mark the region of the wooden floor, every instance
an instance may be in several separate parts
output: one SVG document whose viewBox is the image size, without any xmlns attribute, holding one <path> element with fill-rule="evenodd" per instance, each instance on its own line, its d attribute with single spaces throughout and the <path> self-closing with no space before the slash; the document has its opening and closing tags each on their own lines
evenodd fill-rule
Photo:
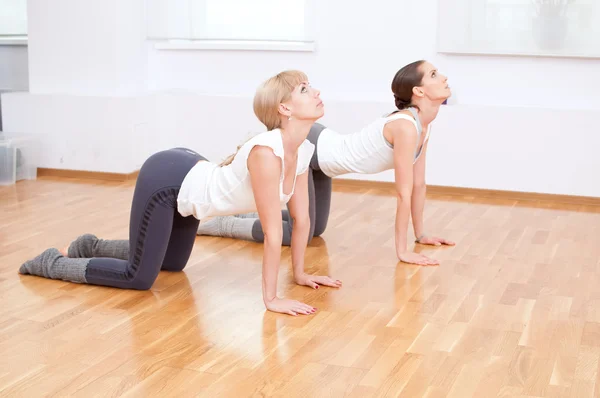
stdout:
<svg viewBox="0 0 600 398">
<path fill-rule="evenodd" d="M 338 188 L 333 197 L 333 209 L 325 235 L 313 240 L 307 252 L 308 272 L 329 274 L 344 281 L 341 291 L 323 287 L 317 291 L 291 283 L 290 250 L 285 247 L 279 284 L 282 295 L 304 301 L 320 309 L 315 315 L 294 317 L 266 312 L 261 301 L 261 245 L 221 238 L 198 237 L 191 260 L 183 273 L 162 273 L 151 291 L 138 292 L 76 284 L 17 274 L 20 264 L 49 247 L 61 247 L 80 234 L 90 232 L 104 238 L 126 238 L 133 183 L 99 182 L 46 177 L 0 189 L 0 396 L 40 397 L 44 396 L 227 397 L 353 397 L 390 396 L 413 397 L 600 397 L 600 208 L 484 199 L 431 196 L 426 205 L 426 229 L 458 242 L 454 248 L 416 248 L 442 261 L 438 267 L 420 267 L 397 263 L 393 246 L 394 198 L 374 189 Z"/>
</svg>

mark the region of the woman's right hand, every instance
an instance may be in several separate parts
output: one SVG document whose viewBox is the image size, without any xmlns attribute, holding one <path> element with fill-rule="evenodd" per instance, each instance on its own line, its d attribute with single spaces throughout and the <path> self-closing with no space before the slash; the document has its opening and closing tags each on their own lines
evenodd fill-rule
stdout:
<svg viewBox="0 0 600 398">
<path fill-rule="evenodd" d="M 415 264 L 420 265 L 439 265 L 439 261 L 418 253 L 410 252 L 399 253 L 398 257 L 402 262 Z"/>
<path fill-rule="evenodd" d="M 299 314 L 303 314 L 308 315 L 315 313 L 317 309 L 313 307 L 298 301 L 286 299 L 281 299 L 276 297 L 272 300 L 266 302 L 267 309 L 274 312 L 287 314 L 295 316 Z"/>
</svg>

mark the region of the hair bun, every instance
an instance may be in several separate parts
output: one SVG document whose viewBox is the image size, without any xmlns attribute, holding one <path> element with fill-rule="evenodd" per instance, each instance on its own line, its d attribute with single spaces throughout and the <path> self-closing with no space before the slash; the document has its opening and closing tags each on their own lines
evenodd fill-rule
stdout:
<svg viewBox="0 0 600 398">
<path fill-rule="evenodd" d="M 395 94 L 394 95 L 395 103 L 396 107 L 400 110 L 407 108 L 410 103 L 410 99 L 409 101 L 406 101 L 402 99 Z"/>
</svg>

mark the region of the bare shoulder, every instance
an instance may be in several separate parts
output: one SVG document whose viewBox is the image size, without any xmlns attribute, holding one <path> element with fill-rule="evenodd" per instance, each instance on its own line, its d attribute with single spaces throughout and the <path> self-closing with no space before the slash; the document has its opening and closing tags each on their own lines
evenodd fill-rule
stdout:
<svg viewBox="0 0 600 398">
<path fill-rule="evenodd" d="M 275 175 L 279 176 L 281 165 L 281 160 L 274 152 L 272 148 L 262 145 L 255 145 L 249 152 L 247 164 L 250 172 L 258 172 L 266 176 Z"/>
<path fill-rule="evenodd" d="M 417 138 L 417 128 L 416 130 L 414 119 L 412 115 L 409 111 L 401 111 L 396 113 L 404 114 L 404 115 L 408 116 L 408 119 L 403 118 L 399 118 L 388 122 L 384 127 L 384 134 L 389 141 L 393 143 L 395 140 L 410 141 Z"/>
</svg>

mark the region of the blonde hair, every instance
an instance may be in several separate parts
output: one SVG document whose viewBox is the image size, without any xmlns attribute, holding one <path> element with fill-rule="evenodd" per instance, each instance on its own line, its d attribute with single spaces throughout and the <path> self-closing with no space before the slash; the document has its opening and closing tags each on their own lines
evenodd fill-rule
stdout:
<svg viewBox="0 0 600 398">
<path fill-rule="evenodd" d="M 308 80 L 306 74 L 297 70 L 286 70 L 268 79 L 259 86 L 255 94 L 253 104 L 254 112 L 257 117 L 266 127 L 268 131 L 270 131 L 281 127 L 281 117 L 278 108 L 279 104 L 288 100 L 296 87 L 302 82 Z M 239 150 L 248 140 L 239 145 L 235 153 L 227 157 L 219 166 L 224 166 L 230 164 Z"/>
</svg>

